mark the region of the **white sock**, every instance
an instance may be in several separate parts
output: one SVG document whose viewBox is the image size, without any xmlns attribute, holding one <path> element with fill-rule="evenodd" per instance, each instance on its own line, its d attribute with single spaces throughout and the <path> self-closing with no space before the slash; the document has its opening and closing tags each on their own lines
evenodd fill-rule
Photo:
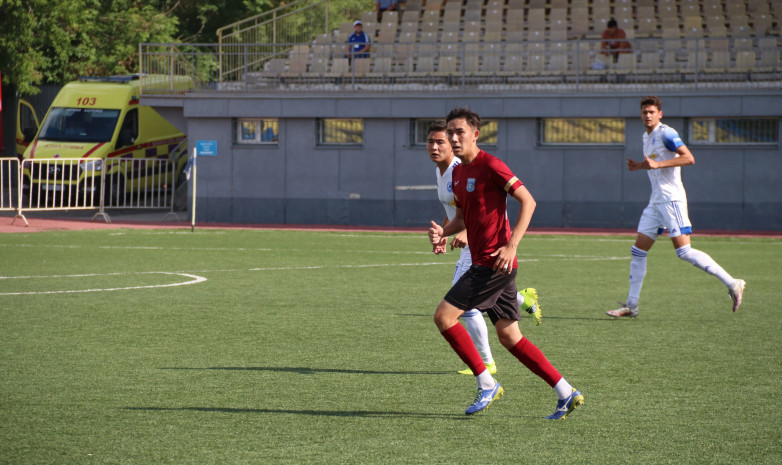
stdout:
<svg viewBox="0 0 782 465">
<path fill-rule="evenodd" d="M 681 259 L 690 263 L 702 270 L 717 277 L 729 290 L 736 280 L 729 274 L 706 253 L 693 248 L 689 244 L 676 249 L 677 256 Z"/>
<path fill-rule="evenodd" d="M 488 370 L 484 370 L 483 372 L 479 374 L 476 378 L 478 384 L 478 388 L 484 390 L 492 389 L 495 385 L 496 381 L 489 372 Z"/>
<path fill-rule="evenodd" d="M 524 297 L 521 293 L 517 292 L 517 306 L 520 308 L 522 308 L 523 303 L 525 302 L 525 298 Z"/>
<path fill-rule="evenodd" d="M 559 400 L 564 399 L 571 395 L 573 388 L 565 379 L 563 376 L 561 379 L 554 387 Z"/>
<path fill-rule="evenodd" d="M 475 308 L 464 313 L 461 317 L 463 325 L 472 339 L 485 364 L 490 364 L 494 362 L 489 344 L 487 324 L 482 313 Z"/>
<path fill-rule="evenodd" d="M 637 308 L 641 291 L 647 268 L 647 256 L 648 252 L 634 246 L 632 246 L 631 251 L 630 274 L 629 279 L 630 287 L 626 304 L 627 307 L 632 308 Z"/>
</svg>

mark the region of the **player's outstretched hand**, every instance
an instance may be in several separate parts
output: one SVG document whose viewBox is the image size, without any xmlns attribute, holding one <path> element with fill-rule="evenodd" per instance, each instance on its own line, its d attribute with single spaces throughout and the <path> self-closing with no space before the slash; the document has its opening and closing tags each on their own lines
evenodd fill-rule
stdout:
<svg viewBox="0 0 782 465">
<path fill-rule="evenodd" d="M 443 254 L 447 252 L 447 238 L 441 238 L 440 242 L 437 242 L 439 243 L 433 245 L 433 252 L 438 255 Z"/>
</svg>

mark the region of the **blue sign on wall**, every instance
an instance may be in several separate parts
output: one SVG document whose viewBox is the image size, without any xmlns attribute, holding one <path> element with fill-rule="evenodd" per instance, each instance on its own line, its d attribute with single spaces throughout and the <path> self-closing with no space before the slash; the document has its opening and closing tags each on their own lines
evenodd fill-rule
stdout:
<svg viewBox="0 0 782 465">
<path fill-rule="evenodd" d="M 211 140 L 196 140 L 196 152 L 197 156 L 217 156 L 218 152 L 217 147 L 217 141 Z"/>
</svg>

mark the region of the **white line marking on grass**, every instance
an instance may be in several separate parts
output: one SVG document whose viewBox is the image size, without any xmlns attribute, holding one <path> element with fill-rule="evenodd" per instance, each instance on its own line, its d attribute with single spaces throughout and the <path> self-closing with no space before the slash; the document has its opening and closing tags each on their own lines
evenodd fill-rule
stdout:
<svg viewBox="0 0 782 465">
<path fill-rule="evenodd" d="M 174 287 L 199 283 L 207 280 L 207 278 L 187 273 L 175 272 L 159 272 L 117 273 L 95 274 L 73 275 L 47 276 L 4 277 L 0 277 L 0 279 L 23 279 L 46 278 L 63 278 L 70 277 L 79 278 L 84 277 L 105 276 L 135 274 L 157 274 L 176 275 L 191 278 L 193 280 L 178 283 L 136 286 L 113 288 L 84 289 L 78 290 L 42 291 L 15 292 L 7 293 L 0 293 L 0 296 L 19 295 L 59 294 L 113 291 L 139 289 Z"/>
</svg>

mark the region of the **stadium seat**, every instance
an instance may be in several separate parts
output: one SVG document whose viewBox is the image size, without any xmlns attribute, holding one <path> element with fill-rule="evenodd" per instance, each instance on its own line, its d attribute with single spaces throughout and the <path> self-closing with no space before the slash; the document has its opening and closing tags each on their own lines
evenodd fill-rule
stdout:
<svg viewBox="0 0 782 465">
<path fill-rule="evenodd" d="M 287 65 L 287 59 L 281 58 L 274 58 L 269 60 L 266 64 L 264 68 L 264 75 L 275 77 L 279 77 L 286 71 Z"/>
<path fill-rule="evenodd" d="M 348 37 L 354 32 L 354 27 L 352 22 L 345 22 L 340 24 L 338 31 L 339 37 L 340 39 L 344 38 L 344 42 L 346 42 Z"/>
<path fill-rule="evenodd" d="M 353 75 L 358 76 L 364 76 L 370 73 L 370 58 L 357 58 L 352 61 L 352 69 Z"/>
<path fill-rule="evenodd" d="M 700 3 L 696 0 L 682 0 L 679 6 L 680 10 L 680 16 L 685 18 L 689 16 L 701 16 Z"/>
<path fill-rule="evenodd" d="M 350 75 L 350 69 L 349 60 L 346 58 L 333 58 L 330 71 L 325 75 L 333 77 L 338 77 Z"/>
<path fill-rule="evenodd" d="M 308 74 L 318 76 L 323 76 L 327 72 L 329 60 L 328 56 L 323 56 L 313 55 L 310 61 L 309 65 Z"/>
<path fill-rule="evenodd" d="M 481 54 L 483 62 L 479 73 L 485 75 L 494 75 L 501 70 L 501 65 L 500 67 L 502 53 L 501 52 L 502 46 L 498 43 L 487 43 L 482 46 L 482 50 Z"/>
<path fill-rule="evenodd" d="M 779 70 L 780 66 L 780 53 L 778 43 L 778 39 L 773 37 L 768 37 L 758 39 L 758 46 L 759 58 L 756 67 L 758 71 L 770 72 Z"/>
<path fill-rule="evenodd" d="M 530 52 L 526 57 L 526 62 L 524 67 L 521 73 L 528 76 L 541 75 L 545 70 L 545 62 L 546 64 L 545 54 L 540 52 Z"/>
<path fill-rule="evenodd" d="M 484 17 L 486 28 L 497 29 L 501 30 L 503 22 L 503 9 L 492 9 L 486 11 Z"/>
<path fill-rule="evenodd" d="M 446 4 L 446 8 L 443 15 L 442 19 L 444 23 L 456 23 L 458 24 L 461 20 L 461 16 L 462 14 L 459 2 L 451 2 Z M 457 8 L 448 8 L 448 5 L 457 5 Z"/>
<path fill-rule="evenodd" d="M 310 57 L 310 46 L 306 44 L 301 45 L 295 45 L 289 55 L 289 67 L 285 75 L 287 77 L 297 77 L 306 73 L 307 71 L 307 64 Z"/>
<path fill-rule="evenodd" d="M 383 23 L 393 23 L 394 25 L 398 24 L 399 20 L 399 15 L 398 11 L 387 11 L 383 13 L 382 18 Z"/>
<path fill-rule="evenodd" d="M 755 13 L 750 16 L 750 19 L 754 35 L 759 36 L 765 36 L 771 30 L 773 22 L 770 14 L 765 13 Z"/>
<path fill-rule="evenodd" d="M 754 51 L 748 50 L 745 50 L 736 52 L 736 57 L 734 69 L 740 72 L 750 72 L 755 69 L 756 61 L 756 55 Z"/>
<path fill-rule="evenodd" d="M 552 43 L 549 52 L 549 60 L 547 68 L 547 72 L 550 74 L 562 75 L 568 73 L 569 59 L 567 44 L 564 40 L 563 42 Z"/>
<path fill-rule="evenodd" d="M 367 33 L 370 37 L 370 41 L 374 41 L 376 39 L 378 27 L 377 18 L 376 14 L 373 12 L 365 12 L 361 14 L 360 19 L 362 22 L 362 27 L 363 31 Z"/>
<path fill-rule="evenodd" d="M 588 9 L 587 7 L 573 7 L 571 9 L 571 13 L 570 20 L 571 18 L 569 37 L 574 38 L 580 38 L 590 33 L 590 27 Z"/>
<path fill-rule="evenodd" d="M 443 76 L 455 73 L 457 68 L 456 65 L 456 57 L 448 55 L 441 55 L 438 60 L 437 69 L 434 74 L 438 75 Z"/>
<path fill-rule="evenodd" d="M 614 12 L 613 16 L 619 23 L 623 20 L 627 20 L 633 23 L 634 19 L 633 8 L 630 4 L 626 6 L 614 6 Z"/>
<path fill-rule="evenodd" d="M 727 50 L 713 50 L 710 59 L 706 62 L 705 71 L 711 73 L 723 73 L 727 71 L 730 67 L 731 58 L 730 57 L 730 52 Z"/>
<path fill-rule="evenodd" d="M 504 57 L 502 65 L 502 71 L 507 75 L 520 73 L 523 68 L 523 59 L 522 42 L 514 42 L 512 43 L 507 43 L 505 49 Z"/>
<path fill-rule="evenodd" d="M 426 11 L 434 11 L 438 13 L 438 15 L 441 9 L 442 9 L 443 1 L 444 0 L 426 0 L 426 5 L 425 7 Z"/>
<path fill-rule="evenodd" d="M 636 37 L 649 37 L 657 34 L 657 20 L 654 11 L 654 7 L 638 7 L 638 19 L 636 25 Z"/>
<path fill-rule="evenodd" d="M 440 23 L 439 15 L 435 12 L 430 11 L 425 13 L 421 20 L 421 29 L 422 33 L 435 32 L 435 33 L 439 31 Z"/>
<path fill-rule="evenodd" d="M 411 10 L 406 10 L 402 12 L 401 21 L 403 24 L 408 23 L 414 23 L 417 25 L 419 22 L 419 11 Z"/>
<path fill-rule="evenodd" d="M 392 43 L 396 41 L 397 25 L 396 23 L 388 22 L 383 22 L 380 27 L 379 31 L 378 40 L 379 42 Z"/>
<path fill-rule="evenodd" d="M 368 75 L 371 77 L 384 77 L 392 75 L 392 66 L 390 57 L 379 57 L 372 59 L 373 63 L 372 71 Z"/>
<path fill-rule="evenodd" d="M 525 25 L 525 13 L 523 9 L 508 9 L 506 16 L 506 30 L 510 31 L 513 30 L 523 30 Z"/>
<path fill-rule="evenodd" d="M 546 24 L 545 17 L 545 9 L 541 8 L 532 8 L 527 11 L 526 20 L 527 28 L 544 29 Z"/>
<path fill-rule="evenodd" d="M 660 56 L 659 52 L 655 51 L 649 51 L 645 52 L 640 52 L 640 61 L 638 64 L 638 69 L 649 73 L 654 72 L 658 70 L 660 66 Z"/>
<path fill-rule="evenodd" d="M 618 55 L 618 58 L 613 68 L 612 72 L 615 74 L 631 74 L 635 72 L 636 68 L 636 57 L 635 53 L 622 53 Z"/>
</svg>

